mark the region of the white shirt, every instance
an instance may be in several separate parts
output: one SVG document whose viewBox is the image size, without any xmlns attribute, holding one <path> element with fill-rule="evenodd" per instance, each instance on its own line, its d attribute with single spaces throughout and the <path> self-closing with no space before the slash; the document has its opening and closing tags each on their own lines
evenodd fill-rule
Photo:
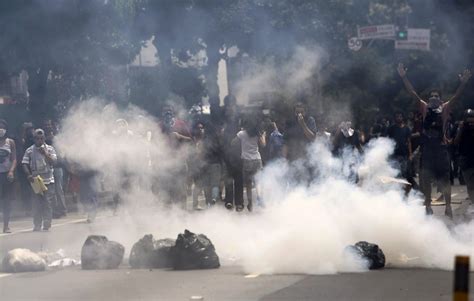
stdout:
<svg viewBox="0 0 474 301">
<path fill-rule="evenodd" d="M 258 149 L 258 136 L 253 137 L 249 137 L 249 136 L 246 131 L 241 131 L 237 133 L 237 137 L 240 139 L 241 143 L 241 158 L 247 160 L 261 160 L 261 156 Z"/>
</svg>

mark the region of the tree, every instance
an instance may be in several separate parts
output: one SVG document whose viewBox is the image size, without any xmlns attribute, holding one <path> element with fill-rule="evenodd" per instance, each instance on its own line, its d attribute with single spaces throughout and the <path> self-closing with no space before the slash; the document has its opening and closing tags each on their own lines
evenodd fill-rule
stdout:
<svg viewBox="0 0 474 301">
<path fill-rule="evenodd" d="M 104 83 L 103 72 L 106 67 L 112 65 L 125 64 L 132 60 L 141 47 L 141 36 L 132 35 L 131 29 L 136 15 L 143 7 L 145 1 L 112 0 L 108 1 L 82 0 L 53 0 L 49 1 L 31 0 L 19 0 L 0 2 L 0 25 L 2 32 L 2 37 L 0 59 L 0 69 L 3 74 L 13 74 L 22 70 L 27 70 L 29 75 L 28 83 L 30 98 L 30 108 L 34 117 L 41 118 L 51 113 L 52 105 L 46 98 L 48 78 L 56 77 L 76 86 L 76 91 L 81 95 L 98 94 Z"/>
</svg>

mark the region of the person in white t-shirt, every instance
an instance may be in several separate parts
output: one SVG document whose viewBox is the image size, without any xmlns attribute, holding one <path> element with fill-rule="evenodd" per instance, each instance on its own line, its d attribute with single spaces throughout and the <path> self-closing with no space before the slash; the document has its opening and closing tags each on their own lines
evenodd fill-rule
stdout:
<svg viewBox="0 0 474 301">
<path fill-rule="evenodd" d="M 243 124 L 243 130 L 239 131 L 236 138 L 240 140 L 241 146 L 241 157 L 243 162 L 243 166 L 242 170 L 243 174 L 243 182 L 246 189 L 247 199 L 248 203 L 247 207 L 250 212 L 253 208 L 252 195 L 252 187 L 255 185 L 258 200 L 260 199 L 259 190 L 255 182 L 255 174 L 262 169 L 262 162 L 261 155 L 259 151 L 259 146 L 264 147 L 266 143 L 265 138 L 265 133 L 261 133 L 259 132 L 256 120 L 248 118 Z M 237 212 L 243 209 L 241 205 L 236 208 Z"/>
</svg>

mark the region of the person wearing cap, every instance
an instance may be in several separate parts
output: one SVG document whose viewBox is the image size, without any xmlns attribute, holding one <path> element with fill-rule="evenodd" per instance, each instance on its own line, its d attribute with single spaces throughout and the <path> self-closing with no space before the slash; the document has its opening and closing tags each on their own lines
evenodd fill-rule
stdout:
<svg viewBox="0 0 474 301">
<path fill-rule="evenodd" d="M 45 132 L 41 129 L 36 129 L 34 132 L 34 144 L 26 150 L 22 160 L 22 164 L 23 170 L 30 182 L 33 183 L 35 177 L 40 177 L 47 188 L 48 189 L 41 194 L 35 194 L 35 197 L 33 201 L 33 219 L 34 227 L 33 231 L 41 231 L 41 227 L 45 231 L 49 230 L 51 226 L 52 212 L 52 206 L 55 197 L 54 172 L 53 167 L 57 160 L 56 150 L 51 146 L 45 143 Z"/>
<path fill-rule="evenodd" d="M 16 148 L 14 140 L 7 138 L 7 131 L 8 125 L 5 120 L 0 120 L 0 201 L 2 202 L 3 218 L 3 233 L 10 233 L 9 224 L 11 205 L 11 199 L 8 195 L 7 192 L 11 189 L 14 178 L 17 161 L 16 156 Z"/>
</svg>

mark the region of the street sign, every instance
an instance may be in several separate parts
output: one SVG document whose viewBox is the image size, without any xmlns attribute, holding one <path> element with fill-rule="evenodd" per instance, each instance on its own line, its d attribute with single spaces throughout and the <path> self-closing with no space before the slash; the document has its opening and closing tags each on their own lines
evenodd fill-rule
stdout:
<svg viewBox="0 0 474 301">
<path fill-rule="evenodd" d="M 352 51 L 357 51 L 361 49 L 362 47 L 362 41 L 357 38 L 358 37 L 353 37 L 348 40 L 348 45 L 349 49 L 354 50 Z"/>
<path fill-rule="evenodd" d="M 415 50 L 430 51 L 430 29 L 420 29 L 408 28 L 408 35 L 407 40 L 395 40 L 395 49 Z"/>
<path fill-rule="evenodd" d="M 392 24 L 387 24 L 385 25 L 368 26 L 362 27 L 358 27 L 358 37 L 360 40 L 373 39 L 394 39 L 395 37 L 395 26 Z"/>
</svg>

